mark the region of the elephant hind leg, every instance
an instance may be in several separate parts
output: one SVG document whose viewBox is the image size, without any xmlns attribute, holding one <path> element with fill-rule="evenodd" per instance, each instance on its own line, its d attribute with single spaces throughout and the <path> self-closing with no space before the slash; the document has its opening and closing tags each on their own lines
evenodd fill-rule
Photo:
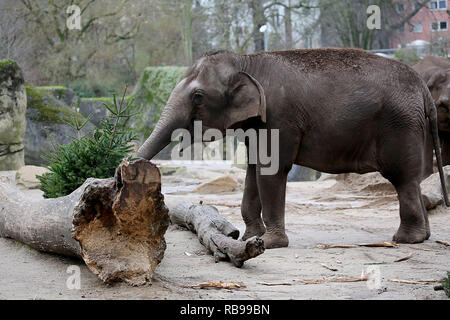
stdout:
<svg viewBox="0 0 450 320">
<path fill-rule="evenodd" d="M 399 131 L 395 138 L 383 145 L 380 156 L 382 160 L 381 172 L 394 186 L 397 192 L 400 206 L 400 226 L 393 238 L 394 241 L 400 243 L 417 243 L 422 242 L 430 237 L 430 230 L 428 220 L 428 215 L 422 197 L 420 186 L 420 182 L 422 181 L 424 165 L 424 153 L 425 145 L 424 141 L 418 138 L 414 139 L 415 135 L 406 133 L 402 135 Z"/>
<path fill-rule="evenodd" d="M 424 205 L 421 194 L 419 182 L 418 181 L 414 181 L 395 186 L 397 191 L 400 205 L 400 226 L 393 238 L 394 241 L 400 243 L 418 243 L 422 242 L 430 237 L 430 231 L 427 212 Z"/>
</svg>

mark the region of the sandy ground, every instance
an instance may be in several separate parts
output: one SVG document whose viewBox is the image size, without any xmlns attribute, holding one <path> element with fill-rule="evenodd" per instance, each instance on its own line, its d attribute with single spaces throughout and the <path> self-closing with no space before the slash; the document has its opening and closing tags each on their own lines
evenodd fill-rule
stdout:
<svg viewBox="0 0 450 320">
<path fill-rule="evenodd" d="M 268 250 L 260 256 L 247 262 L 239 269 L 226 262 L 214 263 L 213 257 L 207 254 L 195 235 L 171 225 L 166 234 L 167 248 L 164 259 L 158 267 L 152 285 L 141 287 L 130 287 L 122 283 L 105 285 L 78 260 L 38 252 L 13 240 L 0 239 L 0 299 L 341 299 L 447 299 L 443 291 L 433 291 L 434 283 L 406 284 L 390 281 L 394 279 L 415 281 L 441 279 L 450 269 L 450 248 L 436 242 L 436 240 L 450 241 L 450 209 L 439 208 L 430 213 L 431 238 L 424 243 L 412 245 L 400 245 L 394 248 L 374 248 L 362 247 L 343 249 L 319 249 L 316 244 L 352 244 L 390 241 L 399 224 L 397 197 L 385 182 L 375 176 L 349 183 L 332 179 L 314 182 L 289 182 L 287 192 L 286 223 L 290 244 L 288 248 Z M 163 191 L 167 198 L 174 197 L 195 202 L 202 200 L 206 204 L 216 205 L 222 214 L 243 232 L 244 228 L 239 207 L 242 195 L 242 187 L 236 192 L 217 195 L 190 193 L 194 185 L 223 174 L 222 171 L 202 171 L 197 169 L 191 172 L 163 177 Z M 360 277 L 371 270 L 380 275 L 378 284 L 375 280 L 356 282 L 323 282 L 316 284 L 305 284 L 298 280 L 323 278 L 327 280 Z M 188 286 L 210 281 L 242 282 L 246 287 L 235 290 L 199 289 Z M 68 278 L 67 267 L 77 265 L 81 270 L 81 290 L 68 290 L 66 284 Z M 245 172 L 235 169 L 230 174 L 242 184 Z M 27 191 L 32 197 L 41 197 L 38 190 Z M 412 258 L 401 262 L 394 262 L 411 254 Z M 322 264 L 338 270 L 334 271 L 325 268 Z"/>
</svg>

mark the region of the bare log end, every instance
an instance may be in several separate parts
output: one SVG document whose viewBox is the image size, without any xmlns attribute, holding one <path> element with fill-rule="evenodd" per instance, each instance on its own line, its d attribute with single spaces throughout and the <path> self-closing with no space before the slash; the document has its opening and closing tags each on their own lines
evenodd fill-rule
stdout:
<svg viewBox="0 0 450 320">
<path fill-rule="evenodd" d="M 228 255 L 231 261 L 235 266 L 239 268 L 243 266 L 244 262 L 250 259 L 258 256 L 263 253 L 264 253 L 265 249 L 264 242 L 261 238 L 257 237 L 252 237 L 244 242 L 245 246 L 245 249 L 237 252 L 229 251 Z"/>
<path fill-rule="evenodd" d="M 141 160 L 130 162 L 124 160 L 118 168 L 114 179 L 94 179 L 86 188 L 74 212 L 72 235 L 80 244 L 82 257 L 91 271 L 98 275 L 100 279 L 107 283 L 121 280 L 133 285 L 141 285 L 151 282 L 154 270 L 163 258 L 166 247 L 164 236 L 169 224 L 168 210 L 164 203 L 164 198 L 161 192 L 161 176 L 156 166 L 146 160 Z"/>
</svg>

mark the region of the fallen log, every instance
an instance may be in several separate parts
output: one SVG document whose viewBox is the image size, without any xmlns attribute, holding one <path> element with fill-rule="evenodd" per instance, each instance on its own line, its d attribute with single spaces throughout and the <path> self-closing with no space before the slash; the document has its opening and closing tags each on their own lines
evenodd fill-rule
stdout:
<svg viewBox="0 0 450 320">
<path fill-rule="evenodd" d="M 166 201 L 166 204 L 169 209 L 169 216 L 172 223 L 183 227 L 197 234 L 200 242 L 203 245 L 213 254 L 216 262 L 223 260 L 229 260 L 237 267 L 242 267 L 244 262 L 261 254 L 265 251 L 263 239 L 257 237 L 253 237 L 245 241 L 241 241 L 237 240 L 239 236 L 239 230 L 221 216 L 215 207 L 207 205 L 198 205 L 185 201 Z"/>
<path fill-rule="evenodd" d="M 161 179 L 159 171 L 156 166 L 145 160 L 130 162 L 124 160 L 117 170 L 114 178 L 104 179 L 89 179 L 80 187 L 68 196 L 52 199 L 45 199 L 32 201 L 11 184 L 0 183 L 0 236 L 17 240 L 38 250 L 82 258 L 90 270 L 106 283 L 122 280 L 132 285 L 142 285 L 151 281 L 154 270 L 163 257 L 166 246 L 164 235 L 169 223 L 168 213 L 161 192 Z"/>
</svg>

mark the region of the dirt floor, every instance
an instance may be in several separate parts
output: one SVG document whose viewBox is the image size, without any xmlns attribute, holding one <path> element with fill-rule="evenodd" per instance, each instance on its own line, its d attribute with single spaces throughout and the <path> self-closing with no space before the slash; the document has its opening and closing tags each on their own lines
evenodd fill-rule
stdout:
<svg viewBox="0 0 450 320">
<path fill-rule="evenodd" d="M 388 183 L 375 174 L 352 176 L 344 180 L 326 179 L 315 182 L 297 182 L 287 184 L 286 228 L 291 243 L 288 248 L 268 250 L 260 256 L 247 262 L 239 269 L 226 262 L 214 263 L 213 257 L 207 254 L 195 235 L 171 225 L 166 233 L 167 249 L 163 260 L 156 270 L 156 274 L 152 285 L 141 287 L 130 287 L 122 283 L 106 286 L 78 260 L 38 252 L 13 240 L 0 239 L 0 299 L 348 299 L 447 299 L 443 291 L 433 291 L 435 282 L 420 282 L 424 280 L 440 280 L 450 269 L 450 247 L 437 243 L 436 240 L 450 242 L 450 210 L 441 207 L 430 213 L 431 238 L 423 244 L 402 245 L 392 248 L 377 248 L 365 247 L 324 249 L 317 244 L 333 245 L 371 243 L 390 241 L 399 224 L 398 205 L 396 195 Z M 163 178 L 163 192 L 167 198 L 183 199 L 217 206 L 221 213 L 244 233 L 244 225 L 240 215 L 240 204 L 245 171 L 237 169 L 229 170 L 200 170 L 195 169 L 181 170 Z M 239 182 L 238 191 L 221 194 L 200 194 L 191 192 L 195 185 L 227 173 Z M 208 281 L 241 282 L 246 286 L 236 290 L 190 288 L 189 286 Z M 72 265 L 78 265 L 81 269 L 81 290 L 68 290 L 66 284 L 69 275 L 66 269 Z M 330 280 L 358 278 L 371 272 L 370 281 L 350 282 L 330 282 Z M 32 197 L 41 197 L 38 190 L 27 191 Z M 298 280 L 322 279 L 312 284 Z M 409 280 L 415 283 L 399 283 L 391 280 Z M 411 257 L 405 261 L 394 262 L 405 257 Z"/>
</svg>

